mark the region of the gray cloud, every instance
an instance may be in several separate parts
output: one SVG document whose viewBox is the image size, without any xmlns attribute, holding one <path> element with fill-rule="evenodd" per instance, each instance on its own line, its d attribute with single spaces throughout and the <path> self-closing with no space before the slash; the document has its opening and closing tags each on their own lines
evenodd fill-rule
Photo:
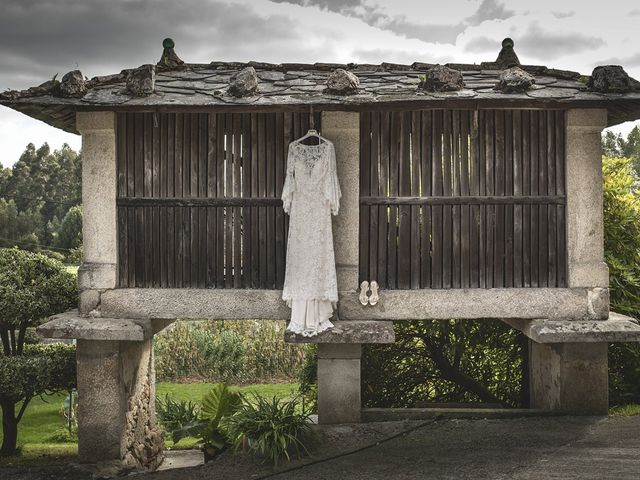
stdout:
<svg viewBox="0 0 640 480">
<path fill-rule="evenodd" d="M 485 21 L 496 20 L 502 20 L 507 19 L 515 15 L 515 12 L 506 8 L 505 5 L 497 0 L 483 0 L 477 11 L 471 16 L 466 19 L 467 23 L 474 26 L 481 24 Z"/>
<path fill-rule="evenodd" d="M 593 65 L 594 67 L 598 65 L 621 65 L 624 67 L 640 67 L 640 52 L 636 53 L 626 57 L 612 57 L 598 62 Z"/>
<path fill-rule="evenodd" d="M 303 27 L 285 15 L 260 16 L 247 5 L 226 3 L 222 1 L 198 2 L 177 2 L 170 0 L 122 0 L 118 1 L 86 0 L 3 0 L 3 13 L 0 17 L 0 56 L 2 63 L 0 74 L 0 89 L 28 87 L 75 68 L 80 68 L 85 75 L 90 76 L 117 72 L 121 69 L 156 62 L 162 51 L 161 42 L 164 37 L 171 36 L 176 42 L 176 51 L 186 62 L 204 62 L 215 60 L 307 61 L 316 59 L 322 55 L 333 55 L 321 46 L 313 52 L 293 40 L 303 37 Z"/>
<path fill-rule="evenodd" d="M 494 39 L 487 37 L 484 36 L 480 37 L 476 37 L 472 38 L 468 41 L 464 47 L 465 51 L 474 53 L 491 52 L 495 52 L 496 58 L 501 48 L 501 42 Z"/>
<path fill-rule="evenodd" d="M 552 12 L 552 15 L 556 18 L 560 19 L 569 18 L 574 16 L 576 12 L 574 11 L 570 11 L 568 12 Z"/>
<path fill-rule="evenodd" d="M 539 60 L 552 60 L 567 54 L 574 54 L 580 52 L 597 48 L 605 45 L 605 41 L 600 38 L 577 33 L 570 34 L 550 32 L 542 30 L 537 23 L 532 23 L 524 34 L 518 34 L 514 37 L 515 41 L 515 49 L 522 61 L 523 54 Z"/>
<path fill-rule="evenodd" d="M 628 13 L 628 16 L 640 16 L 640 9 L 634 9 Z"/>
<path fill-rule="evenodd" d="M 509 10 L 499 0 L 483 0 L 474 14 L 462 21 L 454 24 L 433 24 L 417 23 L 410 20 L 405 16 L 393 16 L 383 12 L 378 8 L 366 4 L 361 0 L 270 0 L 275 3 L 286 3 L 309 7 L 314 7 L 352 17 L 357 18 L 372 26 L 393 32 L 399 35 L 428 42 L 434 42 L 454 44 L 458 35 L 462 33 L 468 25 L 478 25 L 485 21 L 511 18 L 515 13 Z"/>
</svg>

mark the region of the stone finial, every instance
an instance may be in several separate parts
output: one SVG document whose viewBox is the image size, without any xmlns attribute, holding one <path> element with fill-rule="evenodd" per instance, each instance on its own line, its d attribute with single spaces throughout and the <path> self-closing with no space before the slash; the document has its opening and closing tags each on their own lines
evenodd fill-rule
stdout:
<svg viewBox="0 0 640 480">
<path fill-rule="evenodd" d="M 514 50 L 514 41 L 510 38 L 505 38 L 502 42 L 502 48 L 495 63 L 502 68 L 507 68 L 520 65 L 519 59 Z"/>
<path fill-rule="evenodd" d="M 170 38 L 163 39 L 163 52 L 161 57 L 157 65 L 159 68 L 167 70 L 183 68 L 184 62 L 178 57 L 174 50 L 175 45 L 174 41 Z"/>
<path fill-rule="evenodd" d="M 326 83 L 327 88 L 331 93 L 343 95 L 351 94 L 357 92 L 360 83 L 358 77 L 353 73 L 341 68 L 338 68 L 331 73 L 328 77 Z"/>
<path fill-rule="evenodd" d="M 62 97 L 81 98 L 87 93 L 87 87 L 83 75 L 79 70 L 75 70 L 69 72 L 62 77 L 59 88 L 60 93 Z"/>
<path fill-rule="evenodd" d="M 231 76 L 229 83 L 228 92 L 235 97 L 239 97 L 250 96 L 256 93 L 258 88 L 258 79 L 256 71 L 251 65 L 237 72 Z"/>
<path fill-rule="evenodd" d="M 632 80 L 621 65 L 608 65 L 606 66 L 597 66 L 593 71 L 588 83 L 588 87 L 594 91 L 604 93 L 625 93 L 632 90 Z"/>
<path fill-rule="evenodd" d="M 535 77 L 520 68 L 521 67 L 514 66 L 503 71 L 500 76 L 498 84 L 493 89 L 501 91 L 504 93 L 519 93 L 527 91 L 535 82 Z"/>
<path fill-rule="evenodd" d="M 437 65 L 426 71 L 424 78 L 422 78 L 418 86 L 419 89 L 421 89 L 432 92 L 437 92 L 456 91 L 460 90 L 464 87 L 464 83 L 462 73 L 458 70 L 453 69 L 442 65 Z"/>
<path fill-rule="evenodd" d="M 148 96 L 154 92 L 155 84 L 156 65 L 147 64 L 131 70 L 128 73 L 126 81 L 126 88 L 127 92 L 134 96 Z"/>
</svg>

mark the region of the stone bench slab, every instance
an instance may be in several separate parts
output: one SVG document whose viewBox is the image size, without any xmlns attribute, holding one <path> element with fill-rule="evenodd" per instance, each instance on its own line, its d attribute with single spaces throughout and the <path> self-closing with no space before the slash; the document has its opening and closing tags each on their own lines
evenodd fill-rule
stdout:
<svg viewBox="0 0 640 480">
<path fill-rule="evenodd" d="M 623 342 L 640 342 L 640 326 L 636 320 L 627 316 L 611 312 L 608 320 L 593 321 L 575 320 L 553 320 L 541 319 L 528 321 L 524 320 L 506 320 L 511 326 L 519 330 L 532 340 L 538 343 L 591 343 L 604 342 L 608 343 Z"/>
<path fill-rule="evenodd" d="M 320 343 L 343 344 L 361 344 L 384 343 L 391 343 L 395 342 L 395 336 L 393 326 L 393 322 L 389 321 L 357 320 L 359 321 L 336 321 L 333 328 L 320 333 L 317 336 L 307 337 L 287 331 L 285 334 L 285 341 L 289 343 Z"/>
<path fill-rule="evenodd" d="M 106 318 L 102 317 L 84 317 L 75 310 L 49 317 L 48 322 L 38 327 L 37 332 L 47 338 L 68 339 L 99 340 L 128 341 L 143 341 L 152 337 L 154 333 L 152 321 L 147 319 Z"/>
</svg>

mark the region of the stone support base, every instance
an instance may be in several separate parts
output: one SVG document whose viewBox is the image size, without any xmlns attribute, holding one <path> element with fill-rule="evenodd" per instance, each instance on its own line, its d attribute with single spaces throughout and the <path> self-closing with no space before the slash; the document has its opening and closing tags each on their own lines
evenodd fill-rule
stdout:
<svg viewBox="0 0 640 480">
<path fill-rule="evenodd" d="M 152 339 L 140 341 L 94 340 L 79 339 L 77 353 L 78 417 L 79 456 L 82 463 L 120 462 L 124 469 L 155 470 L 163 458 L 163 436 L 155 425 L 155 378 Z"/>
<path fill-rule="evenodd" d="M 607 342 L 591 343 L 567 343 L 541 344 L 530 340 L 530 376 L 531 408 L 565 413 L 575 415 L 606 415 L 608 411 L 608 359 L 607 352 L 608 346 Z"/>
<path fill-rule="evenodd" d="M 323 424 L 350 423 L 361 422 L 361 344 L 318 344 L 318 423 Z"/>
</svg>

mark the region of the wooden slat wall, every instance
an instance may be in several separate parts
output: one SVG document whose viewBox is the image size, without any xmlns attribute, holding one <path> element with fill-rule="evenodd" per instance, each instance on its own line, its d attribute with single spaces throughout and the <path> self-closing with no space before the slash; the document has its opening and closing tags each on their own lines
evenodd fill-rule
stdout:
<svg viewBox="0 0 640 480">
<path fill-rule="evenodd" d="M 284 275 L 288 218 L 283 211 L 280 199 L 286 168 L 286 158 L 289 142 L 305 133 L 309 127 L 309 113 L 119 113 L 117 118 L 118 210 L 119 245 L 119 286 L 124 287 L 189 288 L 282 288 Z M 321 118 L 318 112 L 314 117 L 315 126 L 319 129 Z"/>
<path fill-rule="evenodd" d="M 552 287 L 566 287 L 566 256 L 564 168 L 564 111 L 555 110 L 424 110 L 399 112 L 361 112 L 360 133 L 360 281 L 376 280 L 383 289 L 418 289 Z"/>
</svg>

